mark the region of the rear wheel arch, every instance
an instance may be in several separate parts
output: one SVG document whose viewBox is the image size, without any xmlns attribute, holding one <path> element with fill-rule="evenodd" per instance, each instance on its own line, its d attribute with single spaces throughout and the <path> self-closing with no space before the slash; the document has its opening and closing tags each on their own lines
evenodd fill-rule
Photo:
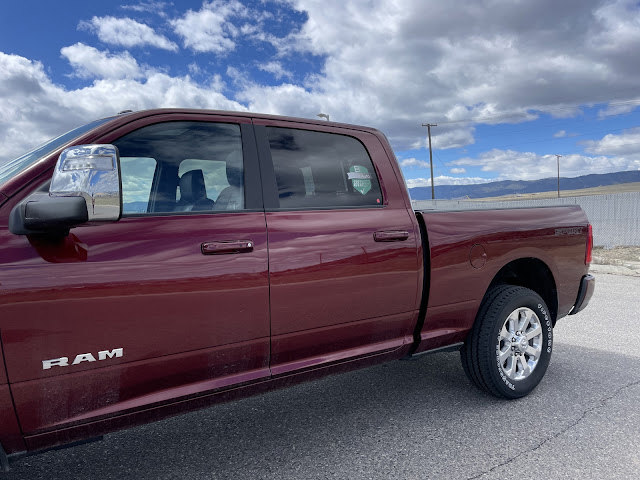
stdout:
<svg viewBox="0 0 640 480">
<path fill-rule="evenodd" d="M 556 282 L 551 270 L 546 263 L 539 259 L 535 258 L 522 258 L 510 262 L 500 269 L 493 279 L 488 288 L 484 298 L 491 292 L 494 287 L 501 285 L 508 285 L 525 287 L 537 293 L 543 299 L 547 306 L 554 325 L 557 319 L 558 311 L 558 296 Z"/>
</svg>

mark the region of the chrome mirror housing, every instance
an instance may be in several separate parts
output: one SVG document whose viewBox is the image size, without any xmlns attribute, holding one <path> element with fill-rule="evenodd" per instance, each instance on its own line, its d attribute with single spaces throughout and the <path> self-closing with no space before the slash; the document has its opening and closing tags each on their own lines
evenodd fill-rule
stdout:
<svg viewBox="0 0 640 480">
<path fill-rule="evenodd" d="M 94 221 L 116 221 L 120 219 L 122 208 L 122 192 L 119 165 L 119 154 L 116 146 L 105 144 L 92 144 L 75 146 L 65 149 L 61 154 L 56 164 L 50 186 L 49 193 L 50 197 L 83 197 L 86 203 L 89 222 Z"/>
</svg>

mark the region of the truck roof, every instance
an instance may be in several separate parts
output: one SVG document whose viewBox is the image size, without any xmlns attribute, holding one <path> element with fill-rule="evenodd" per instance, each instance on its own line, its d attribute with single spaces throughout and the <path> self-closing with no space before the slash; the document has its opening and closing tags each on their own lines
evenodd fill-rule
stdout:
<svg viewBox="0 0 640 480">
<path fill-rule="evenodd" d="M 361 125 L 352 124 L 290 116 L 259 113 L 246 111 L 233 111 L 202 109 L 181 108 L 157 108 L 123 113 L 113 118 L 114 122 L 121 118 L 126 118 L 129 120 L 157 115 L 170 114 L 193 114 L 216 115 L 240 117 L 253 118 L 269 119 L 302 123 L 313 125 L 321 125 L 365 131 L 376 134 L 382 134 L 378 129 Z"/>
</svg>

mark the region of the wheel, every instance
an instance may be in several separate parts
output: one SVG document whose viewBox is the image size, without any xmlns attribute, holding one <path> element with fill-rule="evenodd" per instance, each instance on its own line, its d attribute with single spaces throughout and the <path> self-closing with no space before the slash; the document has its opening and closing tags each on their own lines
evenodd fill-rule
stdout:
<svg viewBox="0 0 640 480">
<path fill-rule="evenodd" d="M 464 370 L 470 380 L 478 387 L 496 396 L 513 399 L 525 396 L 535 388 L 544 376 L 551 357 L 553 338 L 552 320 L 547 307 L 542 298 L 532 290 L 522 287 L 503 285 L 492 288 L 487 294 L 480 308 L 474 324 L 461 350 L 461 359 Z"/>
</svg>

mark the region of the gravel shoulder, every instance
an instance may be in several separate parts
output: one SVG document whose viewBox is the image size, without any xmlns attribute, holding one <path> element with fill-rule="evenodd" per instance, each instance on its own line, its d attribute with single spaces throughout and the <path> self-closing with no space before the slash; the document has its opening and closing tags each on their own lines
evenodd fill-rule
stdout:
<svg viewBox="0 0 640 480">
<path fill-rule="evenodd" d="M 593 249 L 593 260 L 590 267 L 590 271 L 596 273 L 615 274 L 629 276 L 640 276 L 640 247 L 632 246 L 621 246 L 608 249 L 597 247 Z"/>
</svg>

